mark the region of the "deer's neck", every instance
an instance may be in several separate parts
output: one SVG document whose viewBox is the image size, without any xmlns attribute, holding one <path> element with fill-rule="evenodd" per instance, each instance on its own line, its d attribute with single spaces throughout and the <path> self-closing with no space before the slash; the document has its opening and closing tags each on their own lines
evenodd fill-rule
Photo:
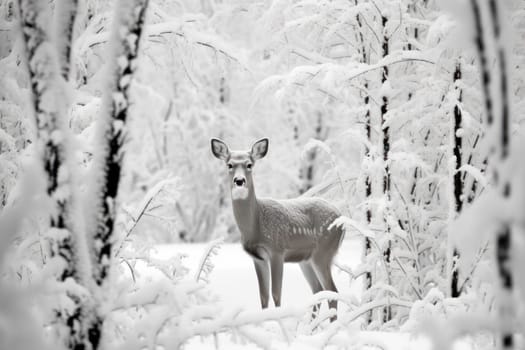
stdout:
<svg viewBox="0 0 525 350">
<path fill-rule="evenodd" d="M 255 237 L 257 233 L 258 219 L 258 204 L 253 186 L 253 183 L 248 189 L 248 196 L 245 198 L 232 198 L 234 216 L 241 233 L 242 242 L 252 241 Z"/>
</svg>

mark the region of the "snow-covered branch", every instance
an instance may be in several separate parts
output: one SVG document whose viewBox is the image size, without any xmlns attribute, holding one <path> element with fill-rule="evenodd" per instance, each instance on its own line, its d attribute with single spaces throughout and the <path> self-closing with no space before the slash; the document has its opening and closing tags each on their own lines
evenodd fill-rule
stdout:
<svg viewBox="0 0 525 350">
<path fill-rule="evenodd" d="M 172 20 L 165 22 L 149 24 L 144 27 L 144 36 L 151 38 L 167 35 L 174 35 L 188 43 L 208 48 L 220 54 L 237 63 L 245 70 L 250 71 L 249 65 L 241 50 L 229 43 L 217 34 L 211 33 L 205 33 L 185 27 L 181 28 L 184 22 Z M 87 51 L 99 45 L 107 43 L 110 38 L 109 32 L 102 32 L 84 36 L 75 48 L 76 54 L 81 55 Z"/>
<path fill-rule="evenodd" d="M 332 91 L 336 88 L 347 84 L 363 75 L 394 65 L 412 62 L 419 62 L 427 64 L 435 64 L 435 60 L 431 57 L 418 51 L 396 51 L 387 55 L 374 64 L 368 64 L 351 62 L 347 64 L 326 63 L 311 65 L 304 65 L 295 67 L 287 73 L 270 76 L 261 81 L 254 90 L 253 98 L 255 102 L 262 99 L 262 95 L 268 91 L 277 91 L 284 88 L 290 87 L 295 84 L 300 84 L 313 83 L 314 78 L 319 77 L 320 82 L 318 84 L 328 92 Z"/>
</svg>

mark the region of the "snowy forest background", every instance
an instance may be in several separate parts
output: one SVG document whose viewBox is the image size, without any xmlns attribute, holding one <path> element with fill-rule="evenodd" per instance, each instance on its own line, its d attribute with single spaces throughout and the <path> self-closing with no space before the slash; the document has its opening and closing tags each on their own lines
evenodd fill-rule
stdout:
<svg viewBox="0 0 525 350">
<path fill-rule="evenodd" d="M 523 123 L 525 119 L 525 3 L 521 1 L 470 0 L 454 1 L 408 0 L 264 0 L 244 1 L 86 0 L 0 0 L 0 349 L 145 349 L 262 347 L 267 349 L 306 348 L 452 348 L 523 347 L 525 284 L 521 268 L 525 262 L 525 150 Z M 338 294 L 323 292 L 300 301 L 302 306 L 247 310 L 224 302 L 211 281 L 220 265 L 220 250 L 239 245 L 239 233 L 233 218 L 225 166 L 210 153 L 210 137 L 222 138 L 234 148 L 247 148 L 260 137 L 270 138 L 269 155 L 254 168 L 257 194 L 275 198 L 319 196 L 338 206 L 344 215 L 334 223 L 345 227 L 347 248 L 340 250 L 334 269 L 348 289 Z M 333 298 L 340 300 L 339 319 L 331 324 L 326 307 L 312 320 L 311 305 Z M 230 273 L 234 285 L 226 291 L 239 298 L 248 283 Z M 423 345 L 412 338 L 418 334 L 429 341 Z M 251 262 L 243 268 L 253 274 Z"/>
</svg>

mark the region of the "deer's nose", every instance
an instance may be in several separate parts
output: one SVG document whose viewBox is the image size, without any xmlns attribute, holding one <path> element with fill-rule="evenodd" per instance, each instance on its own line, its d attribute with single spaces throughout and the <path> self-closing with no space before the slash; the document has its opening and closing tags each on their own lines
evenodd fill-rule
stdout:
<svg viewBox="0 0 525 350">
<path fill-rule="evenodd" d="M 233 180 L 233 181 L 235 185 L 241 187 L 239 186 L 243 186 L 246 182 L 246 179 L 245 178 L 235 177 Z"/>
</svg>

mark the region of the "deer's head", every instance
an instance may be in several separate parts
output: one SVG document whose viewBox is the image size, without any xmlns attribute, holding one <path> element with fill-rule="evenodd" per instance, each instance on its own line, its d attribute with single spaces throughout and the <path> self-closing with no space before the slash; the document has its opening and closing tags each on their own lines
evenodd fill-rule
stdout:
<svg viewBox="0 0 525 350">
<path fill-rule="evenodd" d="M 269 141 L 266 137 L 254 143 L 250 150 L 230 150 L 226 143 L 216 138 L 211 138 L 211 148 L 212 152 L 215 157 L 224 161 L 228 169 L 232 195 L 232 199 L 248 199 L 249 191 L 253 190 L 253 184 L 252 171 L 256 161 L 264 157 L 268 151 Z"/>
</svg>

